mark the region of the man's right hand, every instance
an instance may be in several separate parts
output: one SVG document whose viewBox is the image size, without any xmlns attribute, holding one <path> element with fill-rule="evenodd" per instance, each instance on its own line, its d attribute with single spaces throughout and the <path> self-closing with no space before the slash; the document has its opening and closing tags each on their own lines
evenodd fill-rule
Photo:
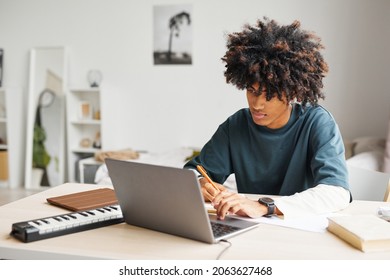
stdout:
<svg viewBox="0 0 390 280">
<path fill-rule="evenodd" d="M 214 186 L 210 183 L 208 182 L 206 178 L 200 178 L 199 180 L 201 187 L 202 193 L 205 201 L 207 202 L 211 202 L 217 194 L 218 194 L 222 191 L 226 190 L 226 188 L 222 185 L 214 182 L 215 186 L 219 189 L 217 191 Z"/>
</svg>

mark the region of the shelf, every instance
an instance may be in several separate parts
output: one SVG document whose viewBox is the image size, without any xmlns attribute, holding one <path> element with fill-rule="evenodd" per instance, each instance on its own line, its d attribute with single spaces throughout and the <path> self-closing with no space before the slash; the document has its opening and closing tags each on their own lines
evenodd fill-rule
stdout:
<svg viewBox="0 0 390 280">
<path fill-rule="evenodd" d="M 74 94 L 100 94 L 100 89 L 98 88 L 91 88 L 87 89 L 83 88 L 85 89 L 70 89 L 70 93 L 71 92 Z"/>
<path fill-rule="evenodd" d="M 73 151 L 71 152 L 76 153 L 94 153 L 99 151 L 102 149 L 92 148 L 76 148 L 71 150 Z"/>
<path fill-rule="evenodd" d="M 68 164 L 68 178 L 70 182 L 78 181 L 77 175 L 78 171 L 74 168 L 76 163 L 87 155 L 91 155 L 101 150 L 101 149 L 92 147 L 96 139 L 101 143 L 101 128 L 102 124 L 101 119 L 101 88 L 70 88 L 67 92 L 67 128 Z M 88 141 L 89 145 L 82 145 L 82 141 Z"/>
<path fill-rule="evenodd" d="M 2 140 L 0 143 L 0 187 L 9 186 L 9 167 L 8 148 L 7 144 L 9 140 L 7 135 L 9 134 L 9 128 L 7 124 L 6 111 L 7 113 L 6 92 L 4 89 L 0 89 L 0 139 Z"/>
<path fill-rule="evenodd" d="M 7 152 L 7 156 L 2 158 L 0 165 L 0 179 L 4 185 L 10 188 L 16 188 L 23 185 L 23 176 L 24 168 L 20 167 L 24 165 L 23 150 L 25 143 L 25 139 L 19 135 L 24 128 L 24 121 L 21 117 L 23 114 L 23 106 L 17 106 L 14 104 L 22 104 L 24 96 L 22 88 L 18 87 L 0 87 L 0 137 L 2 141 L 0 144 L 0 153 Z"/>
<path fill-rule="evenodd" d="M 74 125 L 99 125 L 101 124 L 101 120 L 97 120 L 91 119 L 93 120 L 74 120 L 70 122 Z"/>
</svg>

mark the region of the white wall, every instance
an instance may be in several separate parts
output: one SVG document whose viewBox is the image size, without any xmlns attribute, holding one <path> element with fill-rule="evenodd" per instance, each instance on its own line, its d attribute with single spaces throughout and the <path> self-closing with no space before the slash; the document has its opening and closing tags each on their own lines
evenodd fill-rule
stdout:
<svg viewBox="0 0 390 280">
<path fill-rule="evenodd" d="M 132 0 L 0 0 L 0 47 L 5 50 L 4 73 L 4 86 L 22 86 L 27 96 L 29 48 L 40 46 L 69 46 L 70 53 L 69 87 L 87 87 L 87 72 L 91 69 L 100 69 L 103 74 L 103 82 L 109 90 L 103 93 L 102 101 L 103 135 L 103 144 L 106 149 L 116 149 L 128 147 L 137 149 L 162 150 L 180 146 L 202 146 L 216 129 L 218 124 L 227 118 L 233 112 L 246 105 L 245 94 L 226 84 L 223 75 L 224 68 L 220 59 L 225 51 L 225 33 L 240 30 L 244 22 L 254 23 L 256 19 L 265 15 L 287 25 L 296 19 L 301 21 L 303 28 L 316 31 L 326 47 L 325 56 L 330 66 L 330 72 L 325 81 L 326 102 L 321 103 L 331 111 L 338 121 L 344 137 L 349 138 L 368 135 L 385 136 L 390 110 L 390 75 L 387 67 L 390 63 L 389 47 L 390 39 L 390 0 L 330 0 L 324 1 L 302 0 L 169 0 Z M 154 66 L 152 58 L 153 46 L 153 5 L 193 3 L 193 66 Z M 14 104 L 22 107 L 26 104 Z"/>
</svg>

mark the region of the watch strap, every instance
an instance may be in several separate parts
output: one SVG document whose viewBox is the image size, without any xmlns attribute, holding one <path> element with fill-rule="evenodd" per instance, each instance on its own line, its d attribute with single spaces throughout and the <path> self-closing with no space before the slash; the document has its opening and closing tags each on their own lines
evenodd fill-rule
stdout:
<svg viewBox="0 0 390 280">
<path fill-rule="evenodd" d="M 275 204 L 273 203 L 268 205 L 267 206 L 267 216 L 273 215 L 275 212 Z"/>
<path fill-rule="evenodd" d="M 275 207 L 276 207 L 274 203 L 273 199 L 271 199 L 267 197 L 266 198 L 262 197 L 263 198 L 259 198 L 258 202 L 263 205 L 267 207 L 267 214 L 264 216 L 269 216 L 274 214 L 275 212 Z M 267 201 L 268 200 L 270 201 Z"/>
</svg>

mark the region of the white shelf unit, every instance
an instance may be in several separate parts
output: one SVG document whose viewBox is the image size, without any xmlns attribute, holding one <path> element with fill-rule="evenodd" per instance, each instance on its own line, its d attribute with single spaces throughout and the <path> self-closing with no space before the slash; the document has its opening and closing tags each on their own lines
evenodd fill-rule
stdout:
<svg viewBox="0 0 390 280">
<path fill-rule="evenodd" d="M 0 146 L 0 150 L 2 154 L 0 157 L 6 162 L 6 169 L 0 163 L 0 173 L 6 176 L 0 176 L 2 178 L 8 178 L 5 180 L 0 179 L 0 187 L 17 188 L 23 186 L 23 169 L 19 167 L 24 165 L 24 151 L 25 139 L 23 135 L 25 129 L 24 120 L 24 113 L 22 103 L 23 105 L 23 92 L 21 87 L 0 87 L 0 136 L 3 140 L 3 142 Z"/>
<path fill-rule="evenodd" d="M 101 98 L 101 92 L 100 88 L 82 88 L 80 89 L 69 89 L 67 92 L 67 140 L 68 162 L 68 181 L 73 182 L 77 182 L 81 180 L 77 176 L 78 166 L 77 164 L 80 159 L 93 156 L 95 152 L 100 151 L 102 146 L 101 141 L 101 106 L 100 102 Z M 100 136 L 97 143 L 97 136 Z"/>
<path fill-rule="evenodd" d="M 0 88 L 0 187 L 8 186 L 9 171 L 8 148 L 7 126 L 6 103 L 6 91 L 4 88 Z"/>
</svg>

